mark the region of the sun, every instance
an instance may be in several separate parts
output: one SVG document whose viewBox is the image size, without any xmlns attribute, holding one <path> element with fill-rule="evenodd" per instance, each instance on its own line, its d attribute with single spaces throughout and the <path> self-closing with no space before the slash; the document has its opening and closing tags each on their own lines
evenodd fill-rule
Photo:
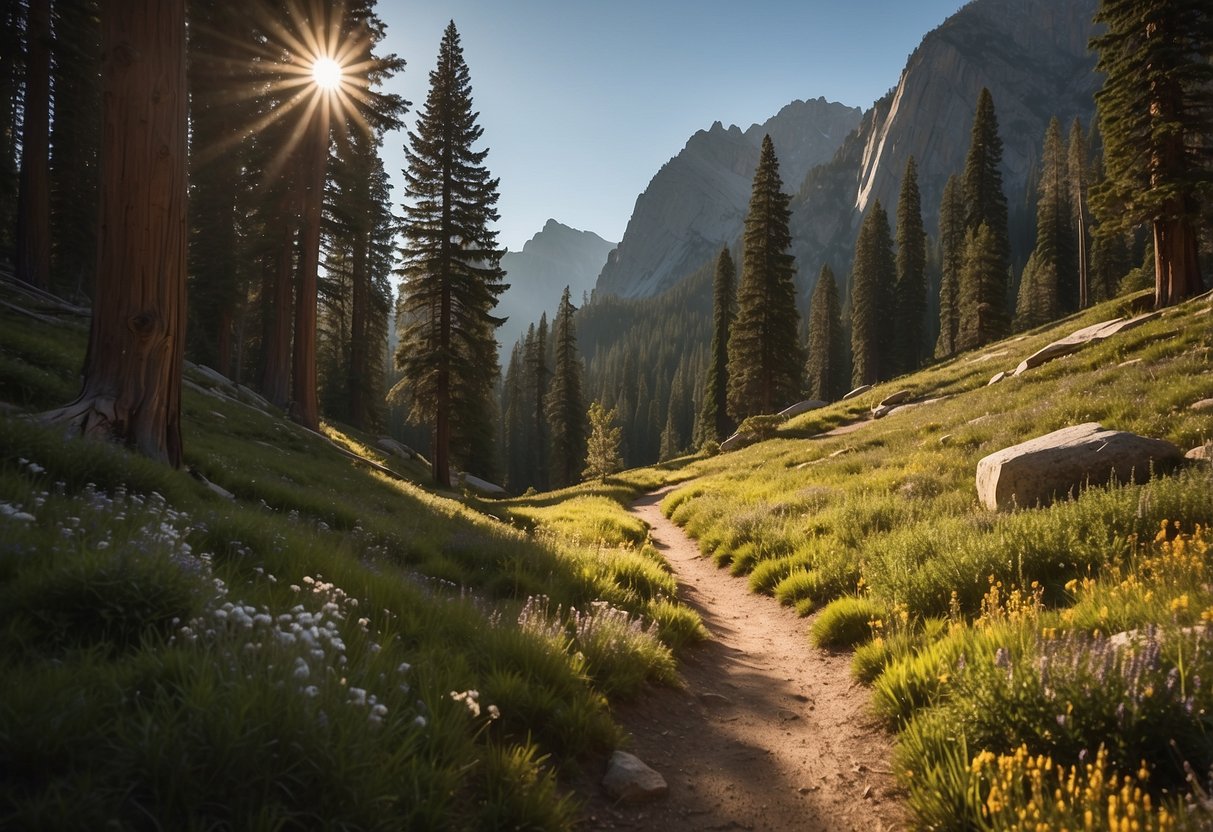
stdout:
<svg viewBox="0 0 1213 832">
<path fill-rule="evenodd" d="M 319 57 L 312 63 L 312 79 L 317 86 L 325 90 L 336 90 L 341 86 L 343 75 L 343 69 L 338 62 L 328 57 Z"/>
</svg>

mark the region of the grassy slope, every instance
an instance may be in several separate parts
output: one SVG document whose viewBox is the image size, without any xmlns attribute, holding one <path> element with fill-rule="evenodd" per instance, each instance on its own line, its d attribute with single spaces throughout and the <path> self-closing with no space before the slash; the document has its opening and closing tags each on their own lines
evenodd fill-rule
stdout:
<svg viewBox="0 0 1213 832">
<path fill-rule="evenodd" d="M 1162 318 L 1027 373 L 987 387 L 990 377 L 1064 334 L 1119 314 L 1118 303 L 1107 303 L 1067 320 L 880 386 L 856 399 L 800 416 L 769 442 L 693 464 L 686 473 L 699 476 L 669 496 L 664 507 L 718 563 L 806 613 L 825 606 L 811 628 L 816 642 L 829 646 L 858 646 L 855 673 L 873 684 L 878 711 L 903 732 L 899 767 L 923 828 L 1013 828 L 1020 808 L 1053 828 L 1083 822 L 1084 812 L 1139 812 L 1151 800 L 1151 823 L 1166 826 L 1178 811 L 1175 793 L 1201 794 L 1186 778 L 1184 760 L 1200 773 L 1213 764 L 1213 695 L 1206 680 L 1213 679 L 1213 647 L 1204 626 L 1213 619 L 1213 575 L 1207 530 L 1213 522 L 1213 476 L 1205 465 L 1139 486 L 1093 489 L 1050 508 L 997 513 L 979 507 L 973 478 L 977 461 L 991 452 L 1067 425 L 1090 421 L 1172 441 L 1185 450 L 1213 438 L 1213 414 L 1188 409 L 1191 402 L 1213 396 L 1213 322 L 1207 298 L 1167 312 Z M 866 416 L 869 406 L 899 389 L 948 398 L 891 415 L 845 435 L 811 439 L 823 430 Z M 1107 634 L 1161 626 L 1136 653 L 1108 647 Z M 1056 765 L 1076 774 L 1071 786 L 1059 786 Z M 1102 743 L 1102 780 L 1089 770 Z"/>
<path fill-rule="evenodd" d="M 613 544 L 638 539 L 621 508 L 604 494 L 592 536 L 574 525 L 534 535 L 490 515 L 456 494 L 436 494 L 410 481 L 424 472 L 373 451 L 371 438 L 326 425 L 331 438 L 400 472 L 392 478 L 341 455 L 329 443 L 277 417 L 189 388 L 184 392 L 186 463 L 237 497 L 226 501 L 184 472 L 171 471 L 105 444 L 63 439 L 59 432 L 19 417 L 64 403 L 76 394 L 85 330 L 67 320 L 53 328 L 3 309 L 0 313 L 0 399 L 17 407 L 0 420 L 0 826 L 19 828 L 451 828 L 568 828 L 577 809 L 558 792 L 554 770 L 621 741 L 607 698 L 633 694 L 644 681 L 673 678 L 672 646 L 698 636 L 698 619 L 672 599 L 672 583 L 649 552 Z M 606 491 L 616 501 L 636 492 L 641 480 Z"/>
</svg>

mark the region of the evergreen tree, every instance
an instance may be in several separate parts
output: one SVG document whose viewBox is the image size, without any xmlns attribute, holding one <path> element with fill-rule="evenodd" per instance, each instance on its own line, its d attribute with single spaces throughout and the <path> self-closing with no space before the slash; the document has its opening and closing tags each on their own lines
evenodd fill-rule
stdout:
<svg viewBox="0 0 1213 832">
<path fill-rule="evenodd" d="M 939 219 L 940 267 L 939 314 L 940 330 L 935 349 L 935 358 L 945 358 L 957 352 L 957 335 L 959 327 L 959 279 L 963 266 L 966 246 L 965 215 L 962 185 L 958 177 L 952 174 L 946 182 L 941 203 Z"/>
<path fill-rule="evenodd" d="M 717 259 L 713 288 L 713 330 L 711 346 L 711 361 L 704 390 L 701 420 L 707 438 L 717 442 L 723 441 L 733 432 L 735 425 L 729 416 L 727 403 L 728 381 L 728 349 L 730 330 L 736 315 L 736 269 L 728 248 L 724 247 Z"/>
<path fill-rule="evenodd" d="M 413 389 L 415 419 L 433 424 L 433 477 L 439 485 L 449 487 L 452 447 L 470 447 L 470 437 L 483 422 L 483 411 L 498 374 L 497 349 L 493 331 L 502 321 L 491 314 L 501 292 L 505 290 L 495 229 L 498 180 L 491 178 L 483 163 L 488 151 L 472 149 L 482 134 L 473 110 L 469 74 L 453 21 L 444 32 L 436 69 L 430 73 L 430 90 L 406 149 L 403 267 L 404 327 L 395 360 Z"/>
<path fill-rule="evenodd" d="M 541 490 L 547 490 L 549 482 L 550 433 L 546 412 L 546 404 L 551 378 L 551 371 L 549 361 L 548 326 L 546 312 L 541 314 L 539 325 L 528 331 L 525 355 L 527 374 L 526 389 L 530 397 L 530 445 L 527 484 Z"/>
<path fill-rule="evenodd" d="M 1066 162 L 1073 233 L 1073 243 L 1076 260 L 1075 266 L 1078 286 L 1078 308 L 1085 308 L 1091 304 L 1090 289 L 1089 264 L 1090 245 L 1088 225 L 1087 192 L 1089 181 L 1089 167 L 1087 143 L 1080 121 L 1076 116 L 1070 131 Z"/>
<path fill-rule="evenodd" d="M 846 393 L 849 376 L 846 358 L 845 334 L 842 326 L 839 294 L 834 274 L 828 265 L 823 265 L 810 301 L 806 377 L 808 398 L 827 402 L 836 400 Z"/>
<path fill-rule="evenodd" d="M 896 340 L 892 356 L 892 372 L 897 373 L 911 372 L 921 366 L 926 349 L 923 334 L 926 305 L 926 236 L 923 224 L 915 158 L 909 157 L 902 180 L 897 213 L 897 239 L 894 329 Z"/>
<path fill-rule="evenodd" d="M 20 129 L 19 107 L 21 87 L 25 69 L 25 2 L 21 0 L 0 0 L 0 261 L 12 262 L 14 257 L 16 214 L 19 175 L 17 166 Z"/>
<path fill-rule="evenodd" d="M 548 392 L 545 411 L 551 432 L 551 485 L 560 488 L 576 483 L 585 463 L 586 447 L 585 409 L 582 392 L 582 365 L 578 354 L 573 315 L 575 308 L 571 303 L 569 287 L 565 286 L 553 325 L 555 355 L 551 387 Z"/>
<path fill-rule="evenodd" d="M 48 417 L 67 422 L 84 435 L 110 439 L 177 468 L 182 463 L 181 400 L 185 328 L 186 221 L 186 24 L 184 0 L 140 0 L 136 2 L 106 3 L 102 13 L 103 75 L 103 135 L 98 280 L 81 393 L 75 402 Z"/>
<path fill-rule="evenodd" d="M 587 479 L 595 478 L 604 483 L 609 475 L 621 470 L 623 466 L 620 451 L 622 436 L 621 430 L 617 423 L 618 415 L 615 407 L 608 410 L 595 400 L 590 406 L 588 413 L 590 432 L 587 444 L 586 467 L 582 476 Z"/>
<path fill-rule="evenodd" d="M 960 329 L 968 333 L 967 339 L 963 339 L 959 349 L 967 349 L 1004 337 L 1008 331 L 1007 298 L 1009 263 L 1009 247 L 1007 201 L 1003 192 L 1001 175 L 1002 147 L 993 100 L 988 89 L 983 88 L 979 97 L 971 135 L 971 143 L 962 179 L 966 232 L 976 239 L 980 236 L 989 249 L 981 258 L 987 267 L 980 285 L 967 287 L 961 284 Z M 978 234 L 981 225 L 986 225 L 987 234 Z"/>
<path fill-rule="evenodd" d="M 1005 291 L 1005 260 L 1000 256 L 997 235 L 983 222 L 976 231 L 968 234 L 964 265 L 960 274 L 959 304 L 961 309 L 956 348 L 960 351 L 971 349 L 988 342 L 991 334 L 996 328 L 991 319 L 997 320 L 1002 313 L 1001 305 L 987 300 Z"/>
<path fill-rule="evenodd" d="M 1043 146 L 1037 210 L 1037 236 L 1033 253 L 1020 284 L 1015 320 L 1016 329 L 1022 330 L 1031 328 L 1077 310 L 1079 303 L 1079 284 L 1074 255 L 1073 212 L 1070 183 L 1059 121 L 1054 117 L 1048 126 Z"/>
<path fill-rule="evenodd" d="M 1090 295 L 1093 303 L 1114 298 L 1118 294 L 1120 282 L 1133 267 L 1130 248 L 1124 232 L 1108 232 L 1098 227 L 1092 239 L 1090 274 Z"/>
<path fill-rule="evenodd" d="M 795 401 L 799 393 L 803 360 L 798 342 L 799 325 L 794 283 L 795 267 L 793 256 L 788 252 L 791 243 L 789 197 L 783 193 L 778 163 L 770 137 L 765 135 L 753 184 L 749 210 L 745 221 L 743 267 L 738 296 L 738 313 L 730 332 L 728 354 L 728 412 L 738 423 L 750 415 L 773 412 Z"/>
<path fill-rule="evenodd" d="M 886 212 L 877 199 L 865 216 L 858 235 L 852 269 L 851 300 L 852 384 L 856 387 L 877 382 L 890 376 L 892 371 L 893 329 L 890 325 L 894 309 L 894 290 L 896 267 L 892 238 Z"/>
<path fill-rule="evenodd" d="M 1173 304 L 1201 292 L 1202 284 L 1198 254 L 1198 231 L 1201 203 L 1213 198 L 1213 27 L 1213 6 L 1205 0 L 1103 0 L 1095 20 L 1107 30 L 1091 41 L 1099 53 L 1097 69 L 1106 74 L 1104 86 L 1096 97 L 1105 151 L 1105 180 L 1091 193 L 1095 209 L 1107 230 L 1125 230 L 1148 222 L 1153 228 L 1155 259 L 1155 308 Z"/>
</svg>

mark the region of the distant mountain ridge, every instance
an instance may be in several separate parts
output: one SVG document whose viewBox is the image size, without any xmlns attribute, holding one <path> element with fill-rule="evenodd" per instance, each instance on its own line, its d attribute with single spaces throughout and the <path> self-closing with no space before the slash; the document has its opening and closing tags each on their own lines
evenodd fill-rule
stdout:
<svg viewBox="0 0 1213 832">
<path fill-rule="evenodd" d="M 547 312 L 550 319 L 555 311 L 564 287 L 569 286 L 575 305 L 580 305 L 583 294 L 592 290 L 608 254 L 617 245 L 592 232 L 575 229 L 549 218 L 543 229 L 526 242 L 521 252 L 508 252 L 502 257 L 501 266 L 507 273 L 506 282 L 511 286 L 500 298 L 494 314 L 508 319 L 498 330 L 497 339 L 502 348 L 502 364 L 508 363 L 509 351 L 530 324 L 538 321 L 543 312 Z"/>
<path fill-rule="evenodd" d="M 644 297 L 660 293 L 713 257 L 723 245 L 731 244 L 741 233 L 762 139 L 770 133 L 781 164 L 781 176 L 788 191 L 794 192 L 812 167 L 830 159 L 846 137 L 859 123 L 861 110 L 821 99 L 792 102 L 770 119 L 743 131 L 735 125 L 726 129 L 719 121 L 691 136 L 683 150 L 661 168 L 638 199 L 619 248 L 612 253 L 597 282 L 596 290 L 625 297 Z"/>
<path fill-rule="evenodd" d="M 763 125 L 745 131 L 716 125 L 691 137 L 685 149 L 658 172 L 638 200 L 623 240 L 598 279 L 596 291 L 627 297 L 649 297 L 674 284 L 708 260 L 720 246 L 739 240 L 761 134 L 772 133 L 786 191 L 792 195 L 793 250 L 805 303 L 822 263 L 830 263 L 841 280 L 846 280 L 860 217 L 873 200 L 879 200 L 892 219 L 907 158 L 914 156 L 918 164 L 923 212 L 928 234 L 935 236 L 939 201 L 948 175 L 962 173 L 976 101 L 982 86 L 991 89 L 1003 140 L 1004 190 L 1012 207 L 1012 236 L 1022 242 L 1034 215 L 1022 206 L 1035 204 L 1029 189 L 1047 122 L 1056 114 L 1066 129 L 1076 116 L 1088 129 L 1094 114 L 1094 95 L 1102 81 L 1094 71 L 1095 56 L 1086 50 L 1099 0 L 973 0 L 927 35 L 910 56 L 895 87 L 865 112 L 817 101 L 793 103 Z M 817 154 L 832 141 L 833 147 L 824 158 Z"/>
</svg>

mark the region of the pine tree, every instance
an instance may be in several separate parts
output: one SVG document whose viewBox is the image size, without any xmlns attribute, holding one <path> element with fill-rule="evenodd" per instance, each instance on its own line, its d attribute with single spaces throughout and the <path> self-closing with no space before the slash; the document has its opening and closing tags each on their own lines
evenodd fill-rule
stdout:
<svg viewBox="0 0 1213 832">
<path fill-rule="evenodd" d="M 865 215 L 858 237 L 852 269 L 851 305 L 852 383 L 856 387 L 877 382 L 892 375 L 893 329 L 890 325 L 894 309 L 894 290 L 896 267 L 892 238 L 886 212 L 877 199 Z"/>
<path fill-rule="evenodd" d="M 1133 266 L 1129 247 L 1125 232 L 1107 232 L 1098 226 L 1092 240 L 1090 274 L 1090 292 L 1092 303 L 1117 297 L 1120 282 Z"/>
<path fill-rule="evenodd" d="M 529 417 L 531 426 L 529 431 L 530 443 L 527 484 L 541 490 L 547 490 L 549 482 L 550 432 L 546 412 L 546 404 L 551 377 L 549 358 L 548 325 L 546 312 L 541 314 L 538 327 L 532 326 L 528 333 L 525 352 L 527 375 L 526 391 L 530 398 Z"/>
<path fill-rule="evenodd" d="M 941 269 L 939 299 L 939 312 L 940 330 L 935 349 L 935 358 L 945 358 L 957 352 L 957 335 L 959 327 L 959 277 L 963 267 L 966 243 L 964 202 L 961 181 L 953 174 L 947 181 L 944 189 L 939 216 L 939 236 L 941 260 Z"/>
<path fill-rule="evenodd" d="M 182 463 L 181 396 L 185 331 L 187 98 L 185 0 L 143 0 L 105 4 L 102 14 L 103 124 L 100 242 L 98 254 L 98 280 L 82 389 L 76 401 L 47 418 L 67 422 L 85 435 L 110 439 L 176 467 Z"/>
<path fill-rule="evenodd" d="M 706 437 L 718 443 L 729 436 L 736 426 L 729 416 L 727 402 L 728 380 L 728 349 L 730 330 L 736 315 L 736 269 L 729 251 L 725 246 L 717 259 L 713 288 L 713 331 L 711 347 L 711 361 L 704 390 L 701 420 Z"/>
<path fill-rule="evenodd" d="M 490 314 L 506 286 L 499 263 L 503 252 L 496 248 L 497 182 L 483 165 L 488 150 L 472 150 L 482 133 L 473 110 L 469 74 L 453 21 L 444 32 L 436 69 L 430 73 L 430 91 L 406 150 L 403 265 L 404 327 L 395 360 L 413 389 L 415 419 L 433 424 L 433 476 L 438 485 L 450 487 L 451 448 L 463 444 L 483 421 L 483 410 L 498 373 L 494 328 L 503 322 Z"/>
<path fill-rule="evenodd" d="M 588 413 L 590 432 L 587 444 L 586 467 L 583 473 L 583 478 L 590 479 L 595 478 L 604 484 L 608 475 L 622 470 L 623 465 L 620 453 L 622 438 L 621 428 L 617 425 L 618 415 L 615 407 L 608 410 L 595 400 L 590 406 Z"/>
<path fill-rule="evenodd" d="M 897 239 L 894 329 L 896 340 L 892 356 L 892 372 L 897 373 L 911 372 L 921 366 L 926 349 L 923 336 L 924 317 L 926 308 L 926 238 L 921 211 L 921 199 L 918 185 L 917 168 L 914 158 L 909 157 L 901 185 L 897 214 Z"/>
<path fill-rule="evenodd" d="M 745 221 L 743 269 L 739 288 L 737 317 L 730 332 L 728 374 L 728 412 L 738 423 L 750 415 L 773 412 L 795 401 L 799 393 L 803 360 L 798 341 L 799 324 L 794 285 L 795 265 L 790 252 L 789 197 L 783 193 L 778 163 L 770 137 L 765 135 L 753 184 L 749 210 Z"/>
<path fill-rule="evenodd" d="M 585 462 L 586 448 L 585 408 L 582 393 L 582 364 L 578 354 L 573 314 L 576 310 L 571 301 L 569 287 L 565 286 L 553 325 L 554 349 L 555 356 L 551 386 L 548 392 L 545 409 L 551 437 L 551 485 L 559 489 L 577 482 Z"/>
<path fill-rule="evenodd" d="M 1106 74 L 1104 86 L 1096 98 L 1105 151 L 1105 180 L 1091 192 L 1093 205 L 1106 230 L 1125 230 L 1148 222 L 1153 228 L 1155 259 L 1155 308 L 1173 304 L 1201 292 L 1202 282 L 1197 251 L 1201 203 L 1213 197 L 1213 55 L 1213 7 L 1205 0 L 1103 0 L 1095 20 L 1107 30 L 1091 41 L 1100 54 L 1096 69 Z"/>
<path fill-rule="evenodd" d="M 15 254 L 15 239 L 16 211 L 19 175 L 17 166 L 20 129 L 19 109 L 20 91 L 24 74 L 25 54 L 24 21 L 26 4 L 21 0 L 0 0 L 0 260 L 13 261 Z"/>
<path fill-rule="evenodd" d="M 833 272 L 828 265 L 824 265 L 819 276 L 810 302 L 806 376 L 808 398 L 827 402 L 836 400 L 846 393 L 849 376 L 846 358 L 845 334 L 842 325 L 838 288 Z"/>
<path fill-rule="evenodd" d="M 1089 178 L 1089 168 L 1087 143 L 1080 121 L 1076 116 L 1070 131 L 1066 163 L 1073 234 L 1079 301 L 1079 308 L 1085 308 L 1091 304 L 1089 268 L 1090 242 L 1087 205 Z"/>
<path fill-rule="evenodd" d="M 962 179 L 967 233 L 978 237 L 979 226 L 986 225 L 987 233 L 983 237 L 989 250 L 981 257 L 987 268 L 980 286 L 960 287 L 960 330 L 968 333 L 967 339 L 963 339 L 959 349 L 967 349 L 1004 337 L 1008 330 L 1007 300 L 1009 253 L 1007 201 L 1002 189 L 1001 167 L 1002 147 L 993 100 L 988 89 L 983 88 L 979 97 L 971 135 L 971 143 Z"/>
<path fill-rule="evenodd" d="M 1037 237 L 1029 268 L 1025 268 L 1019 291 L 1015 320 L 1015 328 L 1023 331 L 1077 310 L 1079 303 L 1079 281 L 1074 255 L 1073 209 L 1067 163 L 1062 144 L 1060 122 L 1054 117 L 1048 126 L 1043 146 L 1037 210 Z"/>
<path fill-rule="evenodd" d="M 983 222 L 976 231 L 968 233 L 964 265 L 960 274 L 959 304 L 962 311 L 957 337 L 957 349 L 961 351 L 971 349 L 988 342 L 989 335 L 996 327 L 990 322 L 1001 314 L 1001 308 L 985 300 L 1005 290 L 1005 260 L 1001 257 L 997 235 Z"/>
</svg>

